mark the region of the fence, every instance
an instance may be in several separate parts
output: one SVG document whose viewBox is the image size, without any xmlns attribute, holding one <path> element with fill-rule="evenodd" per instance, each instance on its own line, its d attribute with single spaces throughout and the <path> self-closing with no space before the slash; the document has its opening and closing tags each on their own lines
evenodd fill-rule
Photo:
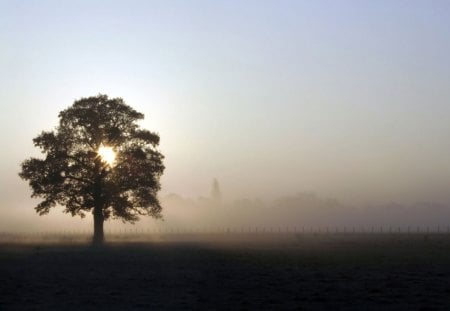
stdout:
<svg viewBox="0 0 450 311">
<path fill-rule="evenodd" d="M 213 236 L 250 236 L 301 235 L 350 235 L 354 234 L 373 235 L 384 235 L 388 234 L 403 235 L 445 235 L 450 234 L 450 225 L 445 227 L 439 226 L 416 227 L 409 226 L 405 227 L 399 226 L 395 227 L 391 226 L 375 226 L 367 227 L 361 226 L 325 227 L 297 226 L 291 227 L 289 226 L 277 227 L 252 226 L 205 228 L 149 228 L 115 229 L 105 230 L 105 235 L 106 239 L 111 238 L 120 239 L 141 238 L 145 240 L 152 239 L 159 237 L 172 237 Z M 20 232 L 0 232 L 0 242 L 11 241 L 57 240 L 60 241 L 85 241 L 91 239 L 93 232 L 89 230 L 60 230 L 58 231 Z"/>
</svg>

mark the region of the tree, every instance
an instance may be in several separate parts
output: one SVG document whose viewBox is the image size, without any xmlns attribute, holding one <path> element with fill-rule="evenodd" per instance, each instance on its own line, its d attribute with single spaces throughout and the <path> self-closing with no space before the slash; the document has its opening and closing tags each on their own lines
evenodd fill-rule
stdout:
<svg viewBox="0 0 450 311">
<path fill-rule="evenodd" d="M 157 149 L 160 139 L 158 134 L 140 128 L 136 121 L 143 119 L 144 115 L 125 104 L 121 98 L 109 99 L 105 94 L 76 100 L 73 105 L 59 113 L 59 124 L 54 131 L 44 131 L 33 140 L 35 146 L 40 148 L 45 157 L 44 159 L 30 158 L 22 163 L 19 175 L 22 179 L 28 180 L 33 192 L 31 197 L 39 197 L 44 199 L 34 208 L 39 215 L 48 214 L 51 208 L 60 205 L 65 207 L 64 212 L 84 217 L 87 212 L 92 212 L 94 220 L 93 244 L 102 244 L 104 239 L 103 226 L 104 221 L 111 218 L 133 223 L 142 215 L 148 215 L 160 219 L 162 208 L 156 195 L 160 187 L 159 179 L 164 170 L 163 156 Z"/>
</svg>

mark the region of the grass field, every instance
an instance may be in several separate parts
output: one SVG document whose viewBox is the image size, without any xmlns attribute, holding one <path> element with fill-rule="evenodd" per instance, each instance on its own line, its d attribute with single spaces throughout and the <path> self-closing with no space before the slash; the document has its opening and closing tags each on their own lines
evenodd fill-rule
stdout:
<svg viewBox="0 0 450 311">
<path fill-rule="evenodd" d="M 254 235 L 225 234 L 221 235 L 193 235 L 189 237 L 161 237 L 135 242 L 111 241 L 101 248 L 94 248 L 82 240 L 53 242 L 35 240 L 25 243 L 3 241 L 0 245 L 0 310 L 163 310 L 405 310 L 450 310 L 450 236 L 446 234 L 276 234 Z"/>
</svg>

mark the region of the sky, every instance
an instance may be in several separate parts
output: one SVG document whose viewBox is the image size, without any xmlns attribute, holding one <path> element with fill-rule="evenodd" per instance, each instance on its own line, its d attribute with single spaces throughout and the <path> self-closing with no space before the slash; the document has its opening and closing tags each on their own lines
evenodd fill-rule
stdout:
<svg viewBox="0 0 450 311">
<path fill-rule="evenodd" d="M 208 196 L 213 178 L 220 182 L 224 200 L 243 198 L 270 200 L 280 196 L 310 191 L 357 206 L 395 202 L 435 201 L 450 204 L 450 87 L 450 1 L 324 1 L 21 1 L 0 1 L 0 140 L 1 146 L 0 179 L 0 228 L 10 228 L 24 219 L 36 219 L 33 208 L 38 201 L 29 198 L 32 190 L 17 176 L 23 159 L 41 154 L 33 147 L 32 139 L 43 130 L 51 130 L 57 125 L 59 112 L 69 106 L 77 99 L 101 93 L 122 98 L 146 117 L 141 126 L 161 134 L 160 150 L 165 156 L 166 170 L 162 179 L 161 196 L 176 192 L 185 197 Z M 70 216 L 50 214 L 45 222 L 56 222 Z"/>
</svg>

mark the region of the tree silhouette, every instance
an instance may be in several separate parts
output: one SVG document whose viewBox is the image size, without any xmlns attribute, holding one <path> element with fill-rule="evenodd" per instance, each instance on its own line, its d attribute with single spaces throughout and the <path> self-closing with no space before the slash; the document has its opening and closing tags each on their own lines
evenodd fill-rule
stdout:
<svg viewBox="0 0 450 311">
<path fill-rule="evenodd" d="M 40 148 L 45 156 L 45 159 L 31 158 L 22 163 L 19 175 L 22 179 L 28 180 L 33 191 L 32 196 L 44 198 L 35 208 L 39 215 L 46 215 L 51 208 L 59 204 L 65 207 L 64 212 L 85 217 L 86 212 L 92 212 L 94 220 L 93 244 L 102 244 L 104 239 L 103 226 L 104 220 L 111 218 L 133 223 L 138 220 L 140 215 L 147 215 L 160 219 L 162 209 L 156 194 L 160 188 L 159 180 L 164 170 L 163 156 L 156 148 L 159 143 L 159 135 L 139 127 L 137 121 L 143 119 L 144 115 L 125 104 L 121 98 L 109 99 L 105 94 L 76 100 L 73 105 L 59 113 L 59 124 L 54 131 L 43 132 L 33 140 L 35 146 Z"/>
</svg>

